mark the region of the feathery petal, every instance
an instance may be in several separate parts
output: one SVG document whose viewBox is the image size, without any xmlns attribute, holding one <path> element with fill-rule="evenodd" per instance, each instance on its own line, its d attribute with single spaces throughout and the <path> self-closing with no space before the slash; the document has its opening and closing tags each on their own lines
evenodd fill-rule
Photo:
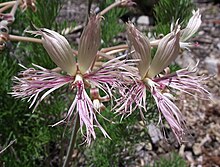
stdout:
<svg viewBox="0 0 220 167">
<path fill-rule="evenodd" d="M 101 42 L 100 31 L 101 27 L 100 29 L 101 16 L 97 15 L 94 15 L 89 18 L 89 20 L 88 25 L 85 27 L 81 36 L 78 50 L 77 63 L 78 61 L 80 71 L 83 75 L 84 74 L 91 68 L 95 61 L 97 56 L 97 52 Z"/>
<path fill-rule="evenodd" d="M 134 111 L 135 111 L 138 107 L 141 113 L 143 109 L 145 112 L 146 110 L 146 86 L 141 82 L 137 82 L 139 83 L 136 83 L 130 88 L 122 92 L 121 93 L 121 97 L 115 101 L 117 102 L 117 103 L 113 109 L 114 110 L 116 110 L 115 113 L 122 114 L 123 116 L 125 115 L 129 116 Z"/>
<path fill-rule="evenodd" d="M 156 82 L 161 85 L 164 85 L 171 88 L 181 91 L 194 96 L 198 95 L 201 98 L 206 99 L 210 99 L 211 95 L 209 91 L 205 89 L 205 87 L 201 84 L 208 78 L 206 78 L 202 76 L 198 76 L 192 75 L 196 72 L 196 68 L 189 70 L 187 67 L 186 69 L 182 69 L 177 71 L 176 72 L 169 75 L 154 79 L 154 82 Z"/>
<path fill-rule="evenodd" d="M 136 59 L 141 60 L 138 62 L 138 66 L 137 66 L 139 70 L 141 78 L 144 78 L 146 75 L 151 62 L 151 47 L 150 42 L 146 36 L 135 28 L 135 27 L 132 23 L 128 23 L 127 26 L 127 30 L 128 38 L 131 43 L 133 46 L 135 50 L 135 53 L 133 54 L 132 55 L 134 59 Z"/>
<path fill-rule="evenodd" d="M 42 67 L 35 65 L 33 65 L 34 67 L 39 69 L 29 68 L 24 70 L 19 73 L 19 79 L 18 77 L 14 77 L 13 79 L 15 84 L 12 89 L 11 95 L 17 98 L 21 98 L 25 99 L 28 98 L 28 102 L 32 101 L 31 105 L 29 106 L 32 107 L 35 103 L 35 107 L 33 110 L 36 108 L 40 101 L 41 101 L 49 94 L 55 90 L 72 81 L 73 78 L 69 76 L 64 76 L 55 72 L 53 72 Z M 48 90 L 42 95 L 41 96 L 39 100 L 39 97 L 40 93 L 45 92 L 43 91 Z"/>
<path fill-rule="evenodd" d="M 182 114 L 181 113 L 175 104 L 171 101 L 159 91 L 154 87 L 153 87 L 151 91 L 152 91 L 152 94 L 156 102 L 158 108 L 165 118 L 174 134 L 179 143 L 181 143 L 182 138 L 184 134 L 184 127 L 185 125 Z"/>
<path fill-rule="evenodd" d="M 105 137 L 106 137 L 110 138 L 106 132 L 99 123 L 96 116 L 96 113 L 99 113 L 96 109 L 86 91 L 84 87 L 84 84 L 81 76 L 79 75 L 77 75 L 74 84 L 77 89 L 77 93 L 75 98 L 72 104 L 69 109 L 66 117 L 62 120 L 53 125 L 54 126 L 55 126 L 66 121 L 70 121 L 74 114 L 73 115 L 73 113 L 76 108 L 76 112 L 75 114 L 79 114 L 80 122 L 80 128 L 82 133 L 85 137 L 85 142 L 89 145 L 90 145 L 92 137 L 94 140 L 96 137 L 95 131 L 94 128 L 97 127 L 101 130 Z M 84 134 L 83 129 L 84 125 L 86 130 L 86 135 Z"/>
<path fill-rule="evenodd" d="M 109 62 L 104 63 L 100 68 L 89 73 L 84 75 L 84 79 L 90 83 L 91 84 L 105 92 L 105 93 L 111 97 L 113 97 L 112 90 L 112 89 L 116 88 L 120 88 L 124 87 L 121 85 L 125 82 L 129 82 L 138 75 L 137 71 L 133 71 L 132 68 L 129 67 L 134 64 L 134 62 L 130 60 L 121 60 L 119 59 L 125 58 L 126 54 L 122 56 L 118 57 L 108 61 Z M 128 70 L 129 68 L 129 72 Z"/>
</svg>

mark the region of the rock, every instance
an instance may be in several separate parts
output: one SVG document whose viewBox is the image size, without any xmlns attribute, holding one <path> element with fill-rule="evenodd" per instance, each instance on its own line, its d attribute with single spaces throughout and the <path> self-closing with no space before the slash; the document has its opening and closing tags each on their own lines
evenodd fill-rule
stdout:
<svg viewBox="0 0 220 167">
<path fill-rule="evenodd" d="M 179 55 L 175 61 L 177 64 L 183 68 L 185 68 L 189 66 L 191 68 L 195 67 L 196 63 L 197 62 L 193 59 L 195 59 L 192 54 L 192 53 L 188 51 L 184 51 L 180 57 Z"/>
<path fill-rule="evenodd" d="M 218 50 L 220 50 L 220 41 L 217 45 Z"/>
<path fill-rule="evenodd" d="M 143 16 L 140 16 L 137 20 L 137 24 L 149 25 L 150 23 L 149 17 L 147 16 L 141 15 Z"/>
<path fill-rule="evenodd" d="M 194 165 L 195 163 L 195 161 L 193 157 L 192 152 L 188 151 L 185 152 L 186 159 L 192 164 L 190 165 Z"/>
<path fill-rule="evenodd" d="M 207 69 L 210 74 L 216 74 L 220 75 L 220 60 L 218 59 L 207 57 L 204 61 Z"/>
<path fill-rule="evenodd" d="M 186 145 L 182 144 L 179 150 L 179 155 L 183 157 L 184 155 L 185 146 Z"/>
<path fill-rule="evenodd" d="M 153 144 L 156 144 L 159 140 L 163 139 L 163 136 L 159 128 L 155 126 L 155 125 L 151 123 L 152 124 L 148 125 L 148 132 L 151 138 Z"/>
<path fill-rule="evenodd" d="M 147 143 L 145 146 L 145 148 L 146 150 L 151 151 L 153 148 L 151 143 Z"/>
<path fill-rule="evenodd" d="M 193 146 L 193 153 L 196 155 L 200 155 L 202 153 L 201 144 L 199 143 L 195 143 Z"/>
<path fill-rule="evenodd" d="M 144 147 L 145 144 L 144 143 L 141 143 L 137 144 L 135 149 L 137 152 L 141 151 Z"/>
</svg>

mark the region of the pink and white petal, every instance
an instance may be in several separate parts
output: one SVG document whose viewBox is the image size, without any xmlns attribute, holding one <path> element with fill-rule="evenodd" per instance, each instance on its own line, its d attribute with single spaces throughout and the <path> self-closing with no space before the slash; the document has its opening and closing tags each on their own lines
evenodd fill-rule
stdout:
<svg viewBox="0 0 220 167">
<path fill-rule="evenodd" d="M 125 91 L 123 91 L 120 98 L 115 101 L 117 102 L 113 110 L 115 110 L 116 115 L 117 114 L 119 114 L 123 116 L 128 116 L 134 112 L 138 107 L 141 112 L 142 112 L 142 110 L 146 111 L 146 88 L 144 84 L 142 83 L 134 83 L 132 87 Z"/>
<path fill-rule="evenodd" d="M 181 91 L 194 96 L 198 96 L 203 99 L 207 99 L 207 100 L 211 98 L 211 96 L 210 92 L 206 89 L 204 85 L 203 86 L 204 81 L 208 79 L 207 77 L 199 76 L 194 75 L 194 74 L 196 71 L 197 70 L 181 69 L 183 70 L 179 70 L 174 73 L 160 78 L 156 78 L 154 81 L 159 84 L 162 85 Z"/>
<path fill-rule="evenodd" d="M 72 82 L 73 78 L 69 76 L 64 76 L 55 72 L 45 69 L 42 67 L 35 65 L 33 65 L 37 68 L 41 67 L 38 69 L 31 68 L 27 69 L 27 68 L 19 73 L 19 77 L 13 77 L 14 85 L 12 88 L 12 92 L 10 94 L 15 97 L 24 99 L 29 98 L 28 102 L 32 101 L 31 105 L 29 106 L 32 107 L 35 103 L 36 107 L 39 103 L 39 102 L 43 100 L 47 95 L 66 84 Z M 45 91 L 46 89 L 47 91 L 40 97 L 38 96 Z M 38 100 L 39 97 L 40 99 Z"/>
<path fill-rule="evenodd" d="M 76 114 L 79 114 L 80 126 L 81 133 L 82 133 L 85 138 L 85 142 L 89 145 L 91 144 L 92 138 L 94 139 L 96 138 L 95 129 L 93 128 L 97 127 L 101 130 L 104 136 L 110 138 L 106 132 L 99 123 L 97 118 L 96 115 L 98 112 L 93 105 L 93 104 L 84 87 L 84 84 L 82 80 L 81 81 L 79 76 L 77 80 L 74 84 L 75 84 L 77 89 L 77 93 L 75 98 L 67 113 L 66 117 L 62 120 L 53 125 L 54 126 L 55 126 L 62 123 L 71 121 L 71 119 L 74 119 Z M 84 129 L 85 127 L 86 134 L 84 134 Z M 75 112 L 73 111 L 76 110 Z"/>
<path fill-rule="evenodd" d="M 156 102 L 158 108 L 160 112 L 161 112 L 168 123 L 175 136 L 179 143 L 181 143 L 183 137 L 185 133 L 184 132 L 185 123 L 184 122 L 183 117 L 180 111 L 176 105 L 165 96 L 159 91 L 155 88 L 152 88 L 152 94 Z"/>
</svg>

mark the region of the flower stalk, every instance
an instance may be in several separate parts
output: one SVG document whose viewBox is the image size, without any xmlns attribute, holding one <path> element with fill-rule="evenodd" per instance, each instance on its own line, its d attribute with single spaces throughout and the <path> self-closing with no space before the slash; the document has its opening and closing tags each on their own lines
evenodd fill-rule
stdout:
<svg viewBox="0 0 220 167">
<path fill-rule="evenodd" d="M 103 16 L 104 15 L 111 10 L 116 7 L 121 6 L 130 6 L 134 4 L 136 4 L 130 0 L 119 0 L 117 1 L 116 1 L 112 4 L 99 13 L 100 16 Z"/>
<path fill-rule="evenodd" d="M 71 157 L 74 149 L 75 143 L 76 145 L 77 133 L 78 131 L 80 126 L 79 115 L 80 114 L 77 114 L 74 120 L 74 124 L 72 129 L 71 136 L 68 147 L 66 156 L 65 160 L 63 164 L 63 167 L 68 167 L 71 160 Z"/>
<path fill-rule="evenodd" d="M 16 42 L 26 42 L 37 43 L 42 44 L 42 40 L 37 38 L 26 37 L 13 35 L 9 35 L 8 38 L 8 40 Z"/>
<path fill-rule="evenodd" d="M 7 2 L 4 2 L 0 3 L 0 7 L 8 6 L 9 5 L 13 6 L 17 1 L 11 1 Z"/>
</svg>

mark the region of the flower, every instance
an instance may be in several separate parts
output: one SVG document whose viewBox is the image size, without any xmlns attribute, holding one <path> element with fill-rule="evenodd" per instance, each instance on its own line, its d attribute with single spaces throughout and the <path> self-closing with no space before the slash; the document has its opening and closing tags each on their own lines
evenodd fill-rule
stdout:
<svg viewBox="0 0 220 167">
<path fill-rule="evenodd" d="M 196 12 L 195 10 L 192 11 L 193 15 L 189 20 L 188 25 L 187 23 L 186 29 L 185 27 L 182 31 L 181 29 L 181 35 L 180 40 L 184 42 L 185 41 L 186 41 L 194 35 L 198 30 L 202 22 L 201 19 L 201 14 L 199 12 L 199 8 Z"/>
<path fill-rule="evenodd" d="M 199 11 L 199 8 L 196 12 L 195 10 L 192 11 L 193 15 L 189 20 L 188 25 L 187 23 L 186 29 L 185 27 L 182 31 L 181 29 L 180 42 L 180 46 L 181 48 L 185 48 L 188 49 L 191 45 L 192 47 L 192 44 L 186 41 L 188 40 L 196 33 L 201 25 L 202 21 L 201 20 L 201 15 Z"/>
<path fill-rule="evenodd" d="M 184 29 L 180 30 L 180 35 L 179 44 L 181 49 L 188 49 L 188 51 L 190 47 L 193 46 L 197 45 L 197 43 L 195 44 L 193 44 L 189 42 L 187 42 L 198 30 L 201 25 L 202 21 L 201 20 L 201 15 L 198 8 L 198 10 L 196 11 L 192 10 L 193 15 L 189 20 L 188 24 L 187 25 Z M 170 32 L 171 32 L 175 29 L 174 28 L 178 26 L 178 21 L 180 20 L 177 20 L 176 23 L 172 23 L 170 28 Z M 158 46 L 160 40 L 155 40 L 150 42 L 151 44 L 151 46 Z"/>
<path fill-rule="evenodd" d="M 101 130 L 105 137 L 109 137 L 106 132 L 99 123 L 96 114 L 100 114 L 100 110 L 103 106 L 102 102 L 108 101 L 112 94 L 111 92 L 114 87 L 118 87 L 121 76 L 120 69 L 123 71 L 124 65 L 124 61 L 119 61 L 120 57 L 101 64 L 101 66 L 97 68 L 93 68 L 98 57 L 97 54 L 101 39 L 100 34 L 100 28 L 101 16 L 97 15 L 94 15 L 90 17 L 88 24 L 83 31 L 80 41 L 78 54 L 74 55 L 72 50 L 67 40 L 62 36 L 56 32 L 46 29 L 39 29 L 35 34 L 41 35 L 43 45 L 53 62 L 64 71 L 68 74 L 64 75 L 51 70 L 49 70 L 37 65 L 33 65 L 35 68 L 27 68 L 19 74 L 19 77 L 14 77 L 15 84 L 13 87 L 12 95 L 18 98 L 28 99 L 28 101 L 32 101 L 30 108 L 35 104 L 34 110 L 42 100 L 53 91 L 65 85 L 69 84 L 72 89 L 76 90 L 76 95 L 64 119 L 54 124 L 54 126 L 74 118 L 79 113 L 81 133 L 83 128 L 85 125 L 86 133 L 86 142 L 90 145 L 92 137 L 94 140 L 96 137 L 94 128 L 97 127 Z M 97 90 L 101 90 L 107 95 L 103 97 L 100 97 Z M 86 88 L 90 89 L 92 100 L 89 96 L 86 91 Z"/>
<path fill-rule="evenodd" d="M 172 31 L 160 40 L 158 47 L 153 59 L 151 57 L 151 48 L 150 43 L 147 37 L 135 28 L 133 24 L 127 23 L 127 29 L 128 39 L 135 51 L 131 58 L 139 60 L 137 65 L 137 69 L 139 73 L 136 77 L 135 80 L 132 85 L 130 89 L 124 90 L 122 94 L 122 97 L 118 99 L 116 106 L 116 113 L 123 114 L 131 114 L 137 107 L 142 113 L 142 110 L 146 111 L 146 104 L 147 106 L 146 97 L 146 91 L 149 91 L 153 97 L 159 110 L 167 121 L 179 143 L 180 143 L 184 134 L 184 129 L 185 125 L 183 117 L 180 111 L 177 106 L 173 103 L 172 98 L 172 94 L 170 93 L 168 88 L 172 88 L 190 94 L 198 94 L 205 98 L 210 96 L 209 92 L 203 87 L 201 83 L 205 78 L 193 76 L 190 75 L 196 71 L 194 70 L 184 69 L 175 72 L 171 74 L 161 74 L 162 71 L 171 64 L 172 61 L 175 60 L 178 55 L 180 48 L 180 26 L 176 25 Z"/>
</svg>

